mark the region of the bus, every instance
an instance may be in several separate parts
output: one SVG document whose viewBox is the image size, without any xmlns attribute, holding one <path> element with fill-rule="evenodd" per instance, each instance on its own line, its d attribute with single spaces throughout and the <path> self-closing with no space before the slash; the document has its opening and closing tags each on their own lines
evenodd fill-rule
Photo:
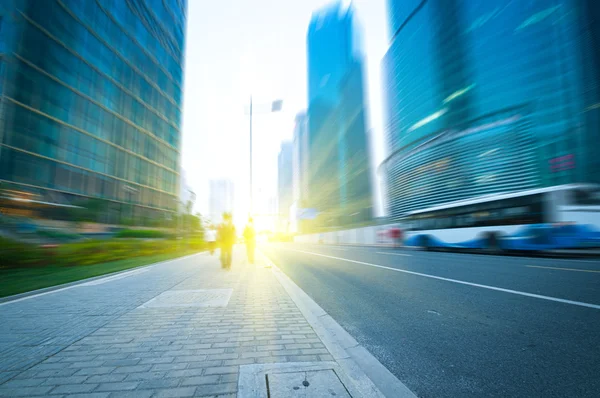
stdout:
<svg viewBox="0 0 600 398">
<path fill-rule="evenodd" d="M 473 250 L 487 250 L 496 252 L 509 251 L 541 251 L 565 249 L 600 248 L 600 186 L 593 184 L 569 184 L 519 192 L 489 195 L 445 204 L 411 212 L 402 221 L 405 232 L 405 246 L 419 247 L 426 250 L 440 248 L 456 250 L 464 249 Z"/>
</svg>

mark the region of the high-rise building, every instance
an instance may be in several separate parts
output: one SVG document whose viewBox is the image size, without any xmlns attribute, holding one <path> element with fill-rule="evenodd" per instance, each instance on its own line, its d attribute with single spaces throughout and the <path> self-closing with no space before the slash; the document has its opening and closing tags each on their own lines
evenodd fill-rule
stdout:
<svg viewBox="0 0 600 398">
<path fill-rule="evenodd" d="M 110 0 L 92 1 L 70 0 L 3 0 L 0 5 L 0 49 L 4 54 L 0 69 L 0 181 L 2 190 L 34 198 L 27 203 L 44 203 L 44 211 L 90 199 L 105 199 L 109 207 L 107 222 L 117 222 L 122 208 L 126 207 L 135 220 L 157 220 L 176 210 L 178 193 L 184 38 L 186 19 L 186 0 Z"/>
<path fill-rule="evenodd" d="M 280 151 L 278 157 L 278 209 L 277 213 L 280 220 L 281 220 L 285 226 L 290 216 L 290 207 L 293 202 L 293 143 L 290 141 L 285 141 L 281 143 Z"/>
<path fill-rule="evenodd" d="M 226 179 L 219 179 L 215 180 L 211 180 L 209 188 L 209 211 L 211 222 L 216 224 L 222 222 L 222 216 L 224 212 L 233 212 L 234 208 L 234 190 L 233 181 Z"/>
<path fill-rule="evenodd" d="M 310 157 L 307 176 L 308 194 L 306 202 L 307 207 L 316 209 L 323 214 L 327 214 L 326 225 L 315 224 L 315 228 L 347 225 L 371 217 L 372 205 L 372 194 L 369 169 L 369 150 L 366 131 L 363 67 L 364 62 L 358 30 L 355 23 L 352 6 L 337 2 L 314 13 L 309 26 L 307 38 L 308 66 L 308 150 Z"/>
<path fill-rule="evenodd" d="M 478 2 L 463 0 L 391 1 L 389 9 L 391 32 L 390 47 L 383 61 L 387 139 L 391 155 L 383 164 L 387 179 L 388 212 L 392 219 L 399 219 L 408 212 L 442 203 L 484 195 L 575 182 L 600 182 L 600 159 L 592 154 L 596 143 L 600 142 L 599 15 L 600 11 L 592 0 L 540 0 L 524 2 L 493 0 Z"/>
<path fill-rule="evenodd" d="M 292 170 L 293 202 L 296 203 L 298 208 L 302 208 L 304 204 L 305 199 L 308 195 L 307 171 L 309 163 L 307 121 L 307 117 L 305 112 L 301 112 L 296 115 L 293 135 L 292 162 Z"/>
</svg>

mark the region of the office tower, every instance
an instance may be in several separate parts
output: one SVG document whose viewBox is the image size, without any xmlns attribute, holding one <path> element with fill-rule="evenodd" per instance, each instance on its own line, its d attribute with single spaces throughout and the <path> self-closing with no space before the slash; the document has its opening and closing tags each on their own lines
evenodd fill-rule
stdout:
<svg viewBox="0 0 600 398">
<path fill-rule="evenodd" d="M 27 205 L 35 216 L 50 217 L 58 214 L 54 209 L 95 199 L 104 199 L 109 207 L 107 222 L 118 222 L 123 208 L 127 208 L 131 217 L 139 222 L 167 217 L 176 209 L 178 193 L 184 38 L 186 19 L 186 1 L 138 0 L 133 1 L 113 0 L 92 1 L 70 0 L 6 0 L 1 2 L 0 25 L 4 67 L 0 68 L 0 85 L 2 92 L 0 110 L 0 181 L 3 192 L 34 199 Z M 45 206 L 35 206 L 39 202 Z"/>
<path fill-rule="evenodd" d="M 307 173 L 309 159 L 308 146 L 307 117 L 305 112 L 301 112 L 296 115 L 293 136 L 292 170 L 293 174 L 292 182 L 293 188 L 293 202 L 295 203 L 301 208 L 305 199 L 308 194 Z"/>
<path fill-rule="evenodd" d="M 389 4 L 391 33 L 390 47 L 383 61 L 387 140 L 391 156 L 382 164 L 387 180 L 388 212 L 392 219 L 399 219 L 411 211 L 443 203 L 479 196 L 575 182 L 600 182 L 600 165 L 589 144 L 600 141 L 598 58 L 598 7 L 591 1 L 568 1 L 542 0 L 523 2 L 496 0 L 477 2 L 461 0 L 400 1 L 393 0 Z"/>
<path fill-rule="evenodd" d="M 215 224 L 222 222 L 222 216 L 224 212 L 233 212 L 234 208 L 234 190 L 233 181 L 226 179 L 210 180 L 209 205 L 209 211 L 211 222 Z"/>
<path fill-rule="evenodd" d="M 289 220 L 290 214 L 290 207 L 293 202 L 293 143 L 290 141 L 285 141 L 281 143 L 280 151 L 278 157 L 278 209 L 277 213 L 279 219 L 285 226 Z"/>
<path fill-rule="evenodd" d="M 307 176 L 308 194 L 306 206 L 328 216 L 315 223 L 314 228 L 348 225 L 371 217 L 372 197 L 369 168 L 369 150 L 366 131 L 363 67 L 364 62 L 358 30 L 355 23 L 352 6 L 337 2 L 314 13 L 309 26 L 307 38 L 308 64 L 308 150 L 310 157 Z"/>
</svg>

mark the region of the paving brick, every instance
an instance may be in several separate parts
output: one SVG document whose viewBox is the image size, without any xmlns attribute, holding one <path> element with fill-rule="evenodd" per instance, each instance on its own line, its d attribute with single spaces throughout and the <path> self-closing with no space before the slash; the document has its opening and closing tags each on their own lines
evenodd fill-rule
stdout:
<svg viewBox="0 0 600 398">
<path fill-rule="evenodd" d="M 319 359 L 322 361 L 334 361 L 334 359 L 331 355 L 327 354 L 328 355 L 319 355 Z"/>
<path fill-rule="evenodd" d="M 196 362 L 188 364 L 188 369 L 200 368 L 215 367 L 222 366 L 223 360 L 212 360 L 210 361 Z"/>
<path fill-rule="evenodd" d="M 235 359 L 239 358 L 239 354 L 237 353 L 226 353 L 222 354 L 219 354 L 209 355 L 207 359 L 212 360 L 218 360 Z"/>
<path fill-rule="evenodd" d="M 28 387 L 10 388 L 4 388 L 4 386 L 0 386 L 0 396 L 7 397 L 22 397 L 20 396 L 28 397 L 38 395 L 44 395 L 55 387 L 49 386 Z"/>
<path fill-rule="evenodd" d="M 259 346 L 258 345 L 256 349 L 259 351 L 266 351 L 279 350 L 284 349 L 284 346 L 282 345 L 278 345 L 268 344 L 270 345 Z"/>
<path fill-rule="evenodd" d="M 263 351 L 259 352 L 244 352 L 241 354 L 241 358 L 250 358 L 265 357 L 270 355 L 269 352 Z"/>
<path fill-rule="evenodd" d="M 104 375 L 97 375 L 91 376 L 85 380 L 85 383 L 106 383 L 119 382 L 125 380 L 125 379 L 127 375 L 125 374 L 106 374 Z"/>
<path fill-rule="evenodd" d="M 203 343 L 201 344 L 195 344 L 183 345 L 183 349 L 186 350 L 207 349 L 211 348 L 211 346 L 213 344 L 207 343 Z"/>
<path fill-rule="evenodd" d="M 285 350 L 274 350 L 269 353 L 272 355 L 277 356 L 296 355 L 300 355 L 301 353 L 301 351 L 297 349 L 291 350 L 283 349 Z"/>
<path fill-rule="evenodd" d="M 314 355 L 297 355 L 295 356 L 289 356 L 287 357 L 289 361 L 294 362 L 311 362 L 318 361 L 318 356 Z"/>
<path fill-rule="evenodd" d="M 144 390 L 149 389 L 172 388 L 177 387 L 180 383 L 180 379 L 174 378 L 162 378 L 164 379 L 147 380 L 141 381 L 136 389 Z"/>
<path fill-rule="evenodd" d="M 190 377 L 201 376 L 204 372 L 204 368 L 194 368 L 196 369 L 191 369 L 179 370 L 171 371 L 166 373 L 165 377 L 170 378 L 175 378 Z"/>
<path fill-rule="evenodd" d="M 112 398 L 148 398 L 152 397 L 155 392 L 156 391 L 150 390 L 135 390 L 133 391 L 126 391 L 114 392 L 110 393 L 109 397 Z M 67 398 L 71 398 L 70 395 L 69 397 L 65 397 Z"/>
<path fill-rule="evenodd" d="M 212 348 L 208 349 L 204 349 L 196 350 L 195 353 L 197 355 L 203 355 L 220 354 L 225 352 L 225 349 L 223 348 Z"/>
<path fill-rule="evenodd" d="M 263 363 L 275 363 L 288 362 L 287 357 L 283 356 L 269 356 L 265 357 L 256 358 L 254 362 L 260 364 Z"/>
<path fill-rule="evenodd" d="M 139 382 L 119 382 L 115 383 L 103 383 L 98 386 L 97 391 L 119 391 L 134 390 L 139 384 Z"/>
<path fill-rule="evenodd" d="M 33 387 L 37 386 L 43 383 L 46 380 L 43 378 L 31 378 L 29 379 L 16 379 L 10 380 L 2 384 L 0 388 L 14 388 Z"/>
<path fill-rule="evenodd" d="M 288 344 L 284 346 L 287 349 L 310 349 L 312 345 L 308 344 Z"/>
<path fill-rule="evenodd" d="M 207 376 L 203 376 L 189 377 L 184 378 L 181 382 L 181 386 L 195 386 L 205 384 L 214 384 L 218 382 L 221 376 L 217 375 L 211 375 Z"/>
<path fill-rule="evenodd" d="M 174 362 L 177 363 L 186 363 L 204 361 L 207 359 L 207 355 L 187 355 L 185 356 L 181 356 L 175 357 Z M 218 355 L 222 355 L 224 354 L 220 354 Z"/>
<path fill-rule="evenodd" d="M 240 359 L 226 360 L 222 361 L 222 365 L 225 366 L 235 366 L 251 364 L 255 362 L 255 358 L 243 358 L 245 359 Z"/>
<path fill-rule="evenodd" d="M 106 392 L 95 392 L 91 393 L 87 392 L 89 393 L 77 394 L 70 394 L 65 397 L 67 398 L 108 398 L 110 393 Z"/>
<path fill-rule="evenodd" d="M 294 344 L 295 342 L 295 340 L 291 339 L 285 339 L 287 340 L 281 339 L 277 340 L 269 340 L 268 343 L 270 344 L 281 345 L 290 344 Z"/>
<path fill-rule="evenodd" d="M 156 364 L 151 366 L 151 370 L 154 371 L 161 371 L 182 370 L 186 368 L 187 368 L 188 364 L 189 363 L 168 363 L 164 364 Z"/>
<path fill-rule="evenodd" d="M 71 376 L 77 373 L 78 373 L 78 369 L 73 368 L 73 369 L 68 368 L 70 369 L 62 369 L 48 370 L 35 373 L 35 377 L 66 377 Z"/>
<path fill-rule="evenodd" d="M 132 359 L 127 359 L 109 360 L 103 363 L 103 366 L 118 366 L 116 367 L 125 366 L 133 366 L 138 364 L 141 360 L 142 359 L 136 358 L 130 358 Z"/>
<path fill-rule="evenodd" d="M 163 398 L 186 397 L 193 397 L 196 391 L 196 387 L 180 387 L 176 388 L 161 390 L 157 390 L 153 396 L 153 397 L 158 398 Z"/>
<path fill-rule="evenodd" d="M 136 373 L 126 374 L 125 382 L 126 381 L 132 381 L 151 380 L 164 378 L 166 376 L 166 372 L 139 372 L 141 373 Z"/>
<path fill-rule="evenodd" d="M 107 374 L 112 372 L 117 368 L 115 367 L 96 367 L 94 368 L 86 368 L 78 370 L 75 374 L 76 376 L 81 375 L 94 375 Z"/>
<path fill-rule="evenodd" d="M 226 342 L 224 343 L 218 343 L 212 344 L 212 347 L 215 348 L 230 348 L 237 347 L 241 346 L 241 342 Z"/>
<path fill-rule="evenodd" d="M 153 357 L 149 358 L 142 358 L 139 363 L 139 365 L 146 365 L 171 363 L 174 361 L 174 357 Z"/>
<path fill-rule="evenodd" d="M 114 373 L 134 373 L 145 372 L 150 371 L 151 368 L 157 365 L 136 365 L 132 366 L 125 366 L 117 367 L 114 371 Z"/>
<path fill-rule="evenodd" d="M 221 366 L 223 367 L 218 367 L 206 368 L 204 373 L 205 375 L 220 374 L 233 373 L 237 373 L 239 368 L 236 366 Z"/>
<path fill-rule="evenodd" d="M 86 393 L 90 392 L 96 388 L 99 384 L 72 384 L 70 385 L 60 385 L 52 390 L 52 394 L 67 394 Z"/>
<path fill-rule="evenodd" d="M 231 373 L 229 374 L 223 374 L 219 380 L 220 383 L 224 383 L 237 382 L 238 378 L 239 375 L 236 373 Z"/>
<path fill-rule="evenodd" d="M 317 355 L 321 354 L 326 355 L 324 354 L 329 354 L 329 352 L 327 349 L 323 348 L 312 348 L 310 349 L 305 349 L 301 350 L 301 354 L 304 355 Z"/>
<path fill-rule="evenodd" d="M 204 385 L 198 386 L 196 392 L 196 396 L 217 395 L 237 392 L 237 383 L 225 383 L 227 384 L 222 384 Z"/>
<path fill-rule="evenodd" d="M 66 377 L 51 377 L 44 380 L 43 385 L 53 385 L 74 384 L 78 384 L 82 383 L 86 380 L 88 376 L 70 376 Z"/>
</svg>

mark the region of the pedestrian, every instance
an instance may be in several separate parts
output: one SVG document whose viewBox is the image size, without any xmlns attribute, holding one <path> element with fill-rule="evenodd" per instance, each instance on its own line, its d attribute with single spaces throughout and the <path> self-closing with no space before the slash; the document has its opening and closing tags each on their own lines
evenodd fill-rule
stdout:
<svg viewBox="0 0 600 398">
<path fill-rule="evenodd" d="M 243 234 L 246 247 L 247 251 L 247 259 L 250 264 L 254 264 L 254 259 L 256 240 L 256 235 L 255 230 L 253 224 L 253 220 L 251 216 L 246 227 Z"/>
<path fill-rule="evenodd" d="M 210 227 L 206 232 L 206 240 L 210 254 L 213 255 L 216 247 L 217 239 L 217 233 L 214 227 L 215 226 L 210 226 Z"/>
<path fill-rule="evenodd" d="M 233 246 L 235 243 L 236 237 L 235 226 L 233 225 L 232 218 L 231 214 L 227 212 L 223 214 L 223 222 L 219 228 L 217 235 L 217 239 L 219 243 L 220 249 L 220 256 L 222 268 L 228 269 L 231 267 L 232 259 L 232 254 Z"/>
</svg>

